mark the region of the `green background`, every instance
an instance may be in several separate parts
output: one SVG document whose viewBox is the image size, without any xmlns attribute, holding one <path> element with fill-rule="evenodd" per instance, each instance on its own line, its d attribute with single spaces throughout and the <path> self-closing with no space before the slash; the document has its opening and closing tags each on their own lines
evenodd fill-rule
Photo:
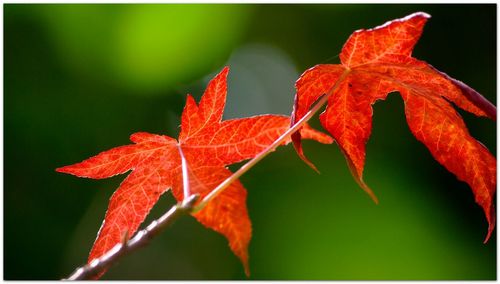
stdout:
<svg viewBox="0 0 500 284">
<path fill-rule="evenodd" d="M 104 215 L 109 198 L 124 176 L 96 181 L 55 173 L 54 168 L 80 161 L 112 147 L 129 143 L 128 136 L 140 130 L 177 137 L 180 115 L 187 92 L 199 99 L 208 80 L 225 65 L 230 65 L 228 102 L 225 119 L 265 113 L 290 113 L 294 94 L 293 83 L 304 70 L 318 63 L 339 63 L 338 55 L 344 42 L 354 30 L 373 27 L 417 11 L 423 11 L 432 15 L 414 52 L 414 56 L 465 82 L 496 104 L 496 5 L 130 5 L 38 5 L 6 4 L 4 8 L 4 279 L 58 279 L 66 276 L 85 261 Z M 305 142 L 305 151 L 322 173 L 317 174 L 300 161 L 290 146 L 280 148 L 241 178 L 249 193 L 248 206 L 253 226 L 253 237 L 249 248 L 251 279 L 279 280 L 340 279 L 369 280 L 413 279 L 417 280 L 496 279 L 496 230 L 488 244 L 483 244 L 487 226 L 482 210 L 474 201 L 471 190 L 436 162 L 425 147 L 413 138 L 406 125 L 401 97 L 393 93 L 387 100 L 374 105 L 373 133 L 367 147 L 366 181 L 378 195 L 381 204 L 375 205 L 354 181 L 337 146 Z M 105 275 L 103 279 L 246 279 L 240 264 L 221 235 L 205 228 L 190 217 L 184 217 L 144 248 L 122 260 Z M 472 134 L 496 154 L 496 122 L 461 112 Z M 168 192 L 160 200 L 148 219 L 157 218 L 175 202 Z M 320 129 L 317 118 L 311 123 Z"/>
</svg>

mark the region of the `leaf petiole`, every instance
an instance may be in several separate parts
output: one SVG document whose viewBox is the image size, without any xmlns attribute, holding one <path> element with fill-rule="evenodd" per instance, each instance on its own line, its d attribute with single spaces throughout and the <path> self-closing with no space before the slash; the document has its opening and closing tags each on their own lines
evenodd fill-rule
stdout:
<svg viewBox="0 0 500 284">
<path fill-rule="evenodd" d="M 179 143 L 177 146 L 181 159 L 182 176 L 183 182 L 183 199 L 182 204 L 185 204 L 190 197 L 191 196 L 190 189 L 189 178 L 187 162 L 181 147 Z"/>
</svg>

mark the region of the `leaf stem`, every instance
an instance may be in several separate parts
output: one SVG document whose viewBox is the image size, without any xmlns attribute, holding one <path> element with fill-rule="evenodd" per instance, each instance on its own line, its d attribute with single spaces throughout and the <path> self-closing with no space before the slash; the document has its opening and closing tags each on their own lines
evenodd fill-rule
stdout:
<svg viewBox="0 0 500 284">
<path fill-rule="evenodd" d="M 195 203 L 199 196 L 197 195 L 191 195 L 173 207 L 167 212 L 159 218 L 150 223 L 146 228 L 140 231 L 131 239 L 125 242 L 117 244 L 110 250 L 99 258 L 86 265 L 77 268 L 66 280 L 86 280 L 93 279 L 103 272 L 107 268 L 114 264 L 119 259 L 133 251 L 145 245 L 154 237 L 170 225 L 181 216 L 186 215 L 192 212 Z"/>
<path fill-rule="evenodd" d="M 328 92 L 318 99 L 312 108 L 296 123 L 291 127 L 276 140 L 256 156 L 245 164 L 215 188 L 200 201 L 198 205 L 197 204 L 193 210 L 193 214 L 204 208 L 207 204 L 225 189 L 233 182 L 239 178 L 251 168 L 274 150 L 294 133 L 300 129 L 313 115 L 315 115 L 328 100 L 329 98 L 349 73 L 350 69 L 347 68 Z"/>
<path fill-rule="evenodd" d="M 183 202 L 186 201 L 191 194 L 190 192 L 190 188 L 188 170 L 187 162 L 181 147 L 180 144 L 177 145 L 181 160 L 182 175 L 183 181 Z"/>
</svg>

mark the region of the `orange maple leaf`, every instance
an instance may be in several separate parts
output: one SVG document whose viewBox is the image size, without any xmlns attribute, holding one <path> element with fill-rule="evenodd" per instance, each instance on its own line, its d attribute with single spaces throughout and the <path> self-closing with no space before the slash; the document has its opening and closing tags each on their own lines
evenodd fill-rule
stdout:
<svg viewBox="0 0 500 284">
<path fill-rule="evenodd" d="M 292 124 L 302 118 L 314 102 L 321 96 L 325 94 L 329 95 L 327 108 L 320 116 L 321 125 L 328 130 L 337 142 L 345 156 L 353 175 L 362 188 L 377 202 L 375 195 L 363 180 L 363 172 L 365 161 L 365 146 L 371 133 L 372 123 L 372 104 L 379 100 L 384 100 L 388 93 L 398 91 L 404 100 L 406 118 L 411 131 L 430 151 L 433 157 L 460 180 L 465 181 L 472 189 L 476 201 L 484 210 L 489 226 L 485 243 L 490 236 L 495 224 L 495 213 L 493 198 L 496 188 L 496 159 L 484 146 L 470 135 L 465 124 L 450 102 L 461 108 L 478 116 L 486 116 L 496 121 L 496 107 L 467 85 L 437 70 L 427 63 L 411 57 L 412 51 L 421 34 L 429 15 L 419 12 L 372 29 L 355 31 L 346 42 L 340 55 L 341 64 L 323 64 L 317 65 L 304 72 L 296 84 L 296 93 Z M 297 152 L 306 162 L 311 163 L 305 158 L 300 142 L 300 133 L 295 133 L 292 137 Z"/>
<path fill-rule="evenodd" d="M 181 153 L 187 165 L 190 194 L 199 194 L 201 199 L 232 174 L 225 166 L 254 157 L 271 144 L 289 128 L 290 120 L 288 116 L 274 115 L 263 115 L 246 118 L 222 121 L 227 91 L 226 82 L 229 69 L 227 66 L 210 82 L 198 106 L 192 97 L 188 95 L 186 105 L 183 112 L 179 140 L 166 136 L 142 132 L 133 134 L 130 138 L 135 144 L 117 147 L 76 164 L 59 168 L 56 171 L 83 177 L 98 179 L 106 178 L 132 170 L 112 196 L 104 221 L 88 258 L 88 263 L 101 256 L 123 240 L 124 236 L 132 236 L 162 194 L 171 188 L 174 196 L 180 202 L 184 197 L 182 161 Z M 251 236 L 251 223 L 248 216 L 246 204 L 246 190 L 239 181 L 235 181 L 201 210 L 193 215 L 200 223 L 222 234 L 228 239 L 231 250 L 242 261 L 247 275 L 249 274 L 248 259 L 248 246 Z M 332 138 L 305 126 L 301 132 L 305 137 L 324 143 L 332 143 Z"/>
</svg>

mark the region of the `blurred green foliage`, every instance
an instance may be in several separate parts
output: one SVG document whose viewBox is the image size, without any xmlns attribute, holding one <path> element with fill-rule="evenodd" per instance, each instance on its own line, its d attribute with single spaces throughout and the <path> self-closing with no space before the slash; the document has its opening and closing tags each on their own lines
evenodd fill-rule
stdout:
<svg viewBox="0 0 500 284">
<path fill-rule="evenodd" d="M 202 5 L 39 5 L 5 4 L 4 13 L 4 279 L 57 279 L 67 276 L 75 267 L 84 263 L 105 212 L 107 201 L 124 176 L 95 181 L 57 174 L 54 168 L 76 162 L 109 148 L 128 143 L 128 136 L 137 130 L 176 136 L 186 93 L 200 97 L 209 78 L 226 64 L 231 66 L 226 117 L 238 117 L 261 113 L 290 113 L 293 97 L 293 83 L 301 72 L 317 63 L 337 63 L 340 50 L 347 37 L 356 29 L 372 27 L 417 11 L 423 11 L 432 15 L 413 55 L 471 86 L 496 104 L 496 9 L 495 5 Z M 305 142 L 305 150 L 323 174 L 317 175 L 301 162 L 290 147 L 282 148 L 267 158 L 241 179 L 249 192 L 248 206 L 254 232 L 250 248 L 251 279 L 444 280 L 496 279 L 496 232 L 487 244 L 482 244 L 487 227 L 482 211 L 475 203 L 470 189 L 433 160 L 425 147 L 415 140 L 406 126 L 401 98 L 391 94 L 387 100 L 374 105 L 374 130 L 368 145 L 365 179 L 381 200 L 376 207 L 352 180 L 344 159 L 336 146 Z M 104 279 L 245 279 L 241 265 L 230 251 L 224 238 L 187 217 L 180 220 L 145 248 L 127 257 L 105 275 Z M 496 154 L 496 127 L 494 122 L 461 112 L 473 135 Z M 168 192 L 153 210 L 147 221 L 157 217 L 175 202 Z M 320 128 L 317 118 L 311 124 Z"/>
<path fill-rule="evenodd" d="M 250 10 L 238 5 L 173 5 L 48 5 L 43 7 L 42 11 L 58 53 L 74 68 L 79 70 L 88 76 L 95 76 L 101 80 L 110 81 L 121 87 L 137 89 L 142 94 L 158 91 L 182 82 L 187 82 L 205 73 L 208 67 L 212 69 L 221 65 L 234 47 L 246 23 Z"/>
</svg>

